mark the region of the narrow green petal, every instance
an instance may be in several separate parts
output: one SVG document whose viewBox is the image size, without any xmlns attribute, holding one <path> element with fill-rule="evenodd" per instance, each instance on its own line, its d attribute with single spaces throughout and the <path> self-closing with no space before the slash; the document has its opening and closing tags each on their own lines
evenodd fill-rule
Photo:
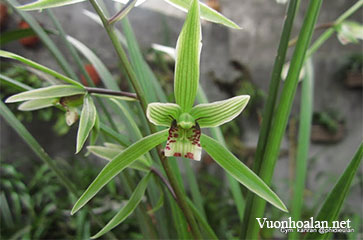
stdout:
<svg viewBox="0 0 363 240">
<path fill-rule="evenodd" d="M 85 94 L 86 90 L 80 87 L 71 85 L 53 85 L 55 86 L 46 87 L 32 90 L 24 92 L 14 95 L 10 97 L 6 100 L 6 103 L 20 102 L 23 101 L 39 99 L 55 98 L 60 97 L 76 95 L 81 94 Z"/>
<path fill-rule="evenodd" d="M 202 147 L 220 166 L 238 181 L 251 191 L 255 193 L 262 198 L 269 202 L 276 207 L 283 211 L 287 212 L 287 208 L 284 204 L 279 198 L 258 176 L 238 159 L 227 149 L 218 142 L 212 138 L 203 134 L 202 134 L 200 138 Z"/>
<path fill-rule="evenodd" d="M 198 0 L 193 0 L 185 22 L 177 42 L 176 51 L 175 79 L 174 82 L 174 91 L 176 103 L 180 106 L 183 112 L 188 112 L 193 106 L 198 87 L 199 79 L 200 51 L 201 51 L 201 30 L 199 8 L 199 4 Z"/>
<path fill-rule="evenodd" d="M 20 105 L 19 104 L 18 110 L 23 111 L 32 111 L 41 109 L 53 106 L 57 101 L 57 99 L 55 98 L 45 98 L 47 99 L 42 99 L 30 100 L 25 102 Z"/>
<path fill-rule="evenodd" d="M 173 120 L 178 118 L 181 112 L 181 111 L 180 107 L 176 104 L 168 103 L 152 103 L 148 105 L 147 112 L 147 117 L 150 122 L 156 125 L 161 126 L 165 126 L 170 127 Z"/>
<path fill-rule="evenodd" d="M 237 96 L 226 100 L 210 103 L 204 104 L 200 104 L 194 107 L 193 108 L 190 113 L 194 118 L 201 128 L 212 127 L 216 127 L 221 125 L 232 120 L 240 114 L 246 106 L 251 96 L 246 95 Z"/>
<path fill-rule="evenodd" d="M 118 225 L 122 223 L 129 215 L 133 213 L 133 212 L 141 201 L 144 195 L 151 176 L 151 175 L 150 171 L 140 182 L 135 189 L 126 205 L 122 208 L 120 210 L 98 233 L 91 237 L 91 239 L 93 239 L 98 238 L 114 228 Z"/>
<path fill-rule="evenodd" d="M 99 174 L 96 178 L 78 200 L 74 206 L 71 212 L 72 215 L 80 209 L 92 198 L 111 180 L 118 174 L 144 154 L 149 151 L 153 148 L 162 143 L 166 141 L 168 134 L 168 130 L 164 130 L 153 134 L 141 139 L 127 148 L 108 163 Z"/>
</svg>

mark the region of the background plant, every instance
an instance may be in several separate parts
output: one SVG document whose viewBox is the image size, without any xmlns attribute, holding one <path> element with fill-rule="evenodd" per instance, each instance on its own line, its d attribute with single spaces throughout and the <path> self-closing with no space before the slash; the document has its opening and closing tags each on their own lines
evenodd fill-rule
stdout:
<svg viewBox="0 0 363 240">
<path fill-rule="evenodd" d="M 25 18 L 55 56 L 69 78 L 21 57 L 3 51 L 1 55 L 19 60 L 66 82 L 79 87 L 73 88 L 52 88 L 56 91 L 45 93 L 43 100 L 34 103 L 43 106 L 50 106 L 44 99 L 58 97 L 56 106 L 67 113 L 71 112 L 81 115 L 77 151 L 81 149 L 89 133 L 91 145 L 102 145 L 104 141 L 117 143 L 125 148 L 145 136 L 155 131 L 155 127 L 149 124 L 143 113 L 146 109 L 147 104 L 153 102 L 166 102 L 166 98 L 158 82 L 140 53 L 131 28 L 126 17 L 122 21 L 130 62 L 129 62 L 123 47 L 120 34 L 108 20 L 105 11 L 100 2 L 91 1 L 111 39 L 122 65 L 122 69 L 126 74 L 142 105 L 132 103 L 128 104 L 123 101 L 129 95 L 119 91 L 119 87 L 115 83 L 112 76 L 95 54 L 79 41 L 67 35 L 48 9 L 47 13 L 52 18 L 56 30 L 52 33 L 58 35 L 64 40 L 78 65 L 92 87 L 90 78 L 84 69 L 83 61 L 79 53 L 94 65 L 106 87 L 112 90 L 84 88 L 74 81 L 78 79 L 55 46 L 47 36 L 47 32 L 43 29 L 25 12 L 18 11 Z M 133 203 L 140 202 L 145 182 L 150 181 L 147 201 L 141 201 L 141 205 L 136 211 L 137 217 L 142 223 L 140 228 L 144 236 L 150 238 L 158 236 L 164 238 L 176 236 L 180 238 L 191 237 L 187 224 L 192 228 L 192 235 L 196 238 L 200 237 L 200 229 L 203 236 L 207 238 L 215 238 L 212 228 L 207 224 L 204 206 L 193 171 L 189 171 L 190 175 L 187 182 L 190 187 L 192 202 L 187 199 L 179 171 L 175 159 L 161 160 L 172 187 L 162 177 L 163 171 L 159 162 L 160 152 L 152 151 L 150 155 L 145 155 L 140 162 L 139 166 L 133 167 L 140 170 L 150 169 L 150 163 L 154 162 L 151 171 L 156 178 L 146 175 L 137 187 L 135 183 L 141 178 L 140 173 L 134 174 L 134 170 L 125 171 L 121 176 L 121 184 L 128 190 L 125 195 L 133 199 L 118 214 L 123 215 L 126 208 L 134 209 Z M 260 142 L 269 141 L 273 144 L 264 143 L 271 153 L 268 161 L 262 159 L 261 155 L 266 151 L 258 150 L 256 157 L 261 159 L 256 161 L 257 167 L 254 171 L 259 172 L 258 165 L 273 164 L 276 160 L 279 147 L 279 142 L 278 138 L 282 136 L 290 110 L 293 97 L 297 84 L 297 77 L 304 62 L 306 52 L 321 2 L 311 3 L 302 32 L 295 49 L 296 55 L 293 59 L 283 92 L 287 92 L 277 106 L 277 114 L 275 110 L 276 100 L 279 78 L 294 17 L 299 5 L 299 1 L 290 1 L 288 16 L 286 21 L 273 76 L 272 89 L 268 96 L 266 110 L 268 118 L 264 117 L 265 124 L 262 128 Z M 42 158 L 49 164 L 53 161 L 43 153 L 39 152 L 39 147 L 34 140 L 26 134 L 20 123 L 16 122 L 10 112 L 2 104 L 1 112 L 4 117 L 28 142 L 38 154 Z M 240 220 L 243 215 L 241 209 L 241 190 L 233 178 L 229 178 L 231 191 L 235 200 Z M 263 212 L 263 204 L 260 200 L 261 206 L 248 207 L 244 217 L 254 216 L 254 211 Z M 71 95 L 79 94 L 85 97 L 83 104 L 68 98 L 69 89 L 75 90 Z M 252 238 L 256 237 L 256 224 L 250 223 L 245 230 Z M 212 134 L 221 145 L 224 141 L 218 129 L 212 129 Z M 19 95 L 21 100 L 39 101 L 39 91 L 34 100 L 31 95 Z M 102 150 L 103 155 L 110 154 L 114 150 L 109 143 Z M 61 173 L 56 171 L 69 189 L 74 189 L 70 183 L 65 180 Z M 154 206 L 154 215 L 148 215 L 146 210 L 148 206 Z M 273 166 L 260 176 L 267 175 L 266 182 L 273 171 Z M 182 212 L 173 200 L 175 196 L 172 189 L 177 190 L 177 199 Z M 47 1 L 38 1 L 38 7 L 49 7 Z M 360 0 L 351 8 L 355 11 L 363 4 Z M 213 14 L 221 21 L 227 25 L 231 23 L 220 16 Z M 110 95 L 122 96 L 123 100 L 115 99 L 109 99 Z M 124 16 L 126 10 L 122 9 L 116 16 Z M 274 133 L 269 133 L 271 124 L 276 129 Z M 110 111 L 118 113 L 118 117 L 111 117 Z M 358 151 L 355 163 L 359 162 L 361 158 Z M 19 89 L 26 90 L 23 85 L 16 84 Z M 348 169 L 353 173 L 359 165 Z M 165 221 L 171 213 L 173 221 Z M 280 120 L 272 120 L 272 116 L 278 116 Z M 198 96 L 199 101 L 203 103 L 203 96 Z M 90 95 L 95 96 L 95 103 L 91 100 Z M 267 140 L 269 135 L 273 136 L 274 140 Z M 164 227 L 169 224 L 174 231 Z M 220 148 L 220 153 L 229 154 Z M 163 195 L 169 201 L 161 200 Z M 201 13 L 205 12 L 207 8 L 203 7 Z M 97 114 L 101 108 L 103 114 Z M 66 104 L 61 104 L 66 97 Z M 346 184 L 345 189 L 349 188 L 350 184 Z M 163 201 L 163 208 L 158 208 Z M 72 2 L 64 0 L 63 4 Z M 151 88 L 157 91 L 146 91 Z M 71 191 L 77 196 L 77 191 Z M 237 233 L 227 233 L 231 236 Z M 310 55 L 314 51 L 307 51 Z M 53 170 L 57 169 L 53 163 Z M 242 173 L 238 170 L 235 174 Z M 194 224 L 195 220 L 199 225 Z M 137 191 L 132 194 L 132 190 Z"/>
</svg>

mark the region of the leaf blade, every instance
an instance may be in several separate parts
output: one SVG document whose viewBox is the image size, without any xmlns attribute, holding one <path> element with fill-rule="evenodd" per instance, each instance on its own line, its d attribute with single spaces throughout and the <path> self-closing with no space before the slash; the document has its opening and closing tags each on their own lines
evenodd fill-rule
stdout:
<svg viewBox="0 0 363 240">
<path fill-rule="evenodd" d="M 16 94 L 6 99 L 6 103 L 11 103 L 30 100 L 53 98 L 69 96 L 81 94 L 85 94 L 86 90 L 77 86 L 69 85 L 53 85 L 55 86 L 51 86 L 32 90 Z"/>
<path fill-rule="evenodd" d="M 105 227 L 101 229 L 98 233 L 91 237 L 91 239 L 93 239 L 98 238 L 117 226 L 123 222 L 136 208 L 141 201 L 146 189 L 151 176 L 151 172 L 149 172 L 139 183 L 132 194 L 127 204 L 107 223 Z"/>
<path fill-rule="evenodd" d="M 283 211 L 287 212 L 287 209 L 283 203 L 273 191 L 252 171 L 241 162 L 231 153 L 227 149 L 212 138 L 206 135 L 202 134 L 201 137 L 201 144 L 203 149 L 225 170 L 237 180 L 246 187 L 250 190 L 276 207 Z"/>
<path fill-rule="evenodd" d="M 25 102 L 20 105 L 19 104 L 18 110 L 23 111 L 30 111 L 37 110 L 53 106 L 55 104 L 56 100 L 57 99 L 51 98 L 45 98 L 47 99 L 42 99 L 30 100 Z"/>
<path fill-rule="evenodd" d="M 76 86 L 83 87 L 82 84 L 79 83 L 70 78 L 63 75 L 51 69 L 37 63 L 33 61 L 16 54 L 9 52 L 1 50 L 0 51 L 0 57 L 8 58 L 11 59 L 19 61 L 32 67 L 41 71 L 57 78 L 71 84 Z"/>
<path fill-rule="evenodd" d="M 117 156 L 110 162 L 106 165 L 100 173 L 87 189 L 78 200 L 74 206 L 71 212 L 72 215 L 85 205 L 100 189 L 116 175 L 127 167 L 139 157 L 163 142 L 165 142 L 168 135 L 168 130 L 164 130 L 148 136 L 136 142 L 130 146 Z"/>
<path fill-rule="evenodd" d="M 188 112 L 193 106 L 197 91 L 199 82 L 199 66 L 200 62 L 201 40 L 201 30 L 199 10 L 199 4 L 198 0 L 193 0 L 185 22 L 178 39 L 176 49 L 175 77 L 174 82 L 174 93 L 176 102 L 181 108 L 183 112 Z"/>
<path fill-rule="evenodd" d="M 359 168 L 361 161 L 363 157 L 363 143 L 361 143 L 358 149 L 350 163 L 343 173 L 326 199 L 317 216 L 316 221 L 329 221 L 329 226 L 332 221 L 337 220 L 340 210 L 344 201 L 348 194 L 351 184 L 356 173 Z M 328 239 L 329 233 L 324 234 L 316 233 L 307 233 L 304 239 Z"/>
<path fill-rule="evenodd" d="M 40 10 L 48 8 L 60 7 L 85 1 L 86 0 L 40 0 L 26 4 L 18 6 L 17 7 L 18 9 L 27 11 L 36 10 Z"/>
<path fill-rule="evenodd" d="M 79 153 L 88 137 L 94 125 L 95 125 L 97 113 L 96 108 L 91 97 L 87 94 L 84 98 L 84 101 L 80 119 L 79 126 L 77 134 L 76 153 Z"/>
</svg>

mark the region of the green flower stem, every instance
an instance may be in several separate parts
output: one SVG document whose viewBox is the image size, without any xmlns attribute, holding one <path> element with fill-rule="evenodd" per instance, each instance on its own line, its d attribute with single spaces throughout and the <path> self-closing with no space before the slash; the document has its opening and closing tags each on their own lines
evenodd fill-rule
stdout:
<svg viewBox="0 0 363 240">
<path fill-rule="evenodd" d="M 340 16 L 334 23 L 332 27 L 331 27 L 322 34 L 312 45 L 307 52 L 306 57 L 307 58 L 309 58 L 312 54 L 316 52 L 325 41 L 331 37 L 331 35 L 335 32 L 335 28 L 334 27 L 343 22 L 343 21 L 349 17 L 354 13 L 360 8 L 363 6 L 363 0 L 359 0 L 351 7 Z"/>
<path fill-rule="evenodd" d="M 176 199 L 177 202 L 185 216 L 190 226 L 194 239 L 202 239 L 202 237 L 196 221 L 190 208 L 188 205 L 186 196 L 185 194 L 179 186 L 176 178 L 175 177 L 167 158 L 162 154 L 160 150 L 159 151 L 159 155 L 164 169 L 177 198 Z"/>
<path fill-rule="evenodd" d="M 88 93 L 94 93 L 110 95 L 117 96 L 123 96 L 132 98 L 137 99 L 137 95 L 133 93 L 120 91 L 116 91 L 108 89 L 101 88 L 85 87 Z"/>
<path fill-rule="evenodd" d="M 257 148 L 255 157 L 254 162 L 253 170 L 258 174 L 260 169 L 263 158 L 263 154 L 265 151 L 267 139 L 271 128 L 272 120 L 275 107 L 277 99 L 278 92 L 280 85 L 281 77 L 281 73 L 285 60 L 289 41 L 295 17 L 300 5 L 300 0 L 291 0 L 288 7 L 287 16 L 285 20 L 277 54 L 274 65 L 269 88 L 268 96 L 265 107 L 262 120 L 262 124 L 258 140 Z M 248 220 L 251 210 L 253 195 L 250 191 L 247 195 L 247 200 L 243 224 L 242 233 L 242 238 L 246 231 L 248 224 Z"/>
<path fill-rule="evenodd" d="M 262 163 L 260 168 L 259 175 L 266 184 L 270 185 L 271 180 L 274 170 L 275 164 L 279 154 L 280 146 L 287 124 L 296 90 L 298 83 L 298 79 L 300 72 L 305 60 L 306 52 L 310 43 L 315 23 L 319 14 L 322 3 L 322 0 L 317 0 L 313 1 L 310 1 L 307 13 L 305 17 L 303 25 L 300 32 L 299 37 L 292 59 L 288 75 L 282 91 L 279 104 L 274 115 L 270 133 L 268 135 Z M 265 209 L 266 202 L 262 199 L 254 196 L 251 213 L 249 217 L 247 233 L 244 239 L 257 239 L 258 233 L 260 229 L 255 219 L 262 216 Z"/>
<path fill-rule="evenodd" d="M 90 2 L 97 13 L 101 19 L 106 31 L 109 36 L 111 41 L 122 64 L 125 69 L 125 71 L 129 78 L 138 97 L 144 113 L 146 118 L 146 111 L 148 103 L 142 90 L 141 86 L 138 81 L 130 63 L 129 62 L 126 54 L 120 42 L 119 41 L 115 32 L 114 26 L 109 24 L 107 19 L 102 10 L 96 1 L 97 0 L 90 0 Z M 158 152 L 165 171 L 177 197 L 177 201 L 185 216 L 189 224 L 194 238 L 197 239 L 201 239 L 201 235 L 198 226 L 192 213 L 187 203 L 185 195 L 179 186 L 166 157 L 161 153 L 160 148 Z M 156 127 L 152 123 L 148 123 L 151 132 L 156 133 Z"/>
</svg>

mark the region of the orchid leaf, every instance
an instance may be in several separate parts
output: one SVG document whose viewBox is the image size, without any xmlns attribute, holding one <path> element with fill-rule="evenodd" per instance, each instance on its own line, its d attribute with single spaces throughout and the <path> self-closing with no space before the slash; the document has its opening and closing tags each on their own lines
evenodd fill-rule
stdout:
<svg viewBox="0 0 363 240">
<path fill-rule="evenodd" d="M 0 51 L 0 57 L 8 58 L 19 61 L 30 66 L 43 72 L 66 82 L 76 86 L 83 87 L 81 84 L 75 81 L 70 78 L 63 75 L 55 71 L 37 63 L 33 61 L 13 53 L 1 50 Z"/>
<path fill-rule="evenodd" d="M 137 186 L 126 205 L 109 221 L 106 226 L 93 236 L 90 238 L 93 239 L 98 238 L 114 228 L 118 225 L 120 224 L 134 211 L 141 201 L 145 193 L 145 191 L 149 182 L 151 177 L 151 173 L 150 172 L 145 176 L 144 176 Z"/>
<path fill-rule="evenodd" d="M 216 127 L 221 125 L 232 120 L 240 114 L 246 106 L 251 96 L 245 95 L 240 95 L 242 96 L 237 96 L 226 100 L 214 102 L 212 103 L 200 104 L 194 107 L 193 108 L 190 113 L 198 123 L 200 127 Z"/>
<path fill-rule="evenodd" d="M 225 25 L 226 26 L 231 28 L 240 29 L 240 27 L 235 23 L 224 16 L 218 12 L 204 4 L 205 3 L 200 3 L 200 14 L 203 19 L 216 23 Z M 187 11 L 188 7 L 189 7 L 192 0 L 165 0 L 165 1 L 174 6 L 184 11 Z"/>
<path fill-rule="evenodd" d="M 6 100 L 6 103 L 20 102 L 23 101 L 39 99 L 44 99 L 61 97 L 81 94 L 85 94 L 86 90 L 80 87 L 71 85 L 53 85 L 55 86 L 51 86 L 32 90 L 24 92 L 14 95 L 10 97 Z"/>
<path fill-rule="evenodd" d="M 176 103 L 180 106 L 183 112 L 188 112 L 193 106 L 198 87 L 201 44 L 201 28 L 199 16 L 199 4 L 198 0 L 194 0 L 191 5 L 185 22 L 180 34 L 177 42 L 176 53 L 175 78 L 174 81 L 174 91 Z"/>
<path fill-rule="evenodd" d="M 34 10 L 40 10 L 48 8 L 60 7 L 63 6 L 78 3 L 83 1 L 85 0 L 40 0 L 33 2 L 16 7 L 21 10 L 29 10 L 27 11 Z"/>
<path fill-rule="evenodd" d="M 99 157 L 108 161 L 110 161 L 123 151 L 123 147 L 119 145 L 116 146 L 118 147 L 110 146 L 88 146 L 87 149 L 89 151 L 95 155 Z M 138 170 L 145 171 L 149 171 L 151 166 L 151 163 L 143 156 L 141 156 L 138 160 L 131 164 L 130 167 Z"/>
<path fill-rule="evenodd" d="M 204 150 L 226 171 L 238 181 L 251 191 L 255 193 L 259 196 L 273 205 L 284 212 L 288 211 L 285 205 L 273 191 L 251 170 L 246 166 L 238 159 L 227 149 L 217 141 L 210 137 L 203 134 L 201 136 L 201 145 Z"/>
<path fill-rule="evenodd" d="M 55 98 L 48 98 L 44 99 L 40 99 L 30 100 L 25 102 L 20 105 L 19 104 L 18 110 L 23 111 L 30 111 L 37 110 L 53 106 L 57 101 L 57 99 Z"/>
<path fill-rule="evenodd" d="M 84 44 L 78 40 L 70 36 L 65 37 L 78 51 L 84 55 L 86 59 L 90 62 L 95 69 L 96 71 L 99 75 L 102 81 L 107 88 L 114 90 L 119 90 L 119 88 L 117 84 L 112 75 L 102 61 L 98 58 L 96 54 Z"/>
<path fill-rule="evenodd" d="M 148 105 L 147 112 L 147 117 L 149 121 L 156 125 L 161 126 L 165 126 L 170 127 L 173 120 L 178 118 L 181 112 L 179 105 L 170 103 L 151 103 Z"/>
<path fill-rule="evenodd" d="M 91 97 L 87 94 L 84 98 L 83 108 L 82 109 L 79 126 L 77 134 L 77 140 L 76 153 L 78 153 L 82 148 L 96 122 L 97 113 L 96 108 Z"/>
<path fill-rule="evenodd" d="M 107 164 L 96 178 L 78 200 L 72 209 L 71 214 L 75 213 L 80 209 L 94 196 L 101 190 L 103 186 L 107 184 L 110 180 L 136 160 L 141 156 L 149 151 L 153 148 L 162 143 L 166 141 L 168 134 L 168 130 L 164 130 L 148 136 L 139 140 L 127 148 L 113 159 Z"/>
<path fill-rule="evenodd" d="M 353 158 L 327 197 L 322 206 L 318 214 L 317 213 L 316 221 L 327 221 L 330 227 L 332 222 L 338 220 L 339 214 L 342 207 L 345 199 L 349 193 L 350 188 L 353 180 L 356 174 L 359 169 L 360 164 L 363 157 L 363 143 L 361 143 L 356 152 Z M 305 235 L 304 239 L 329 239 L 329 232 L 323 234 L 316 232 L 317 233 L 311 232 Z"/>
</svg>

